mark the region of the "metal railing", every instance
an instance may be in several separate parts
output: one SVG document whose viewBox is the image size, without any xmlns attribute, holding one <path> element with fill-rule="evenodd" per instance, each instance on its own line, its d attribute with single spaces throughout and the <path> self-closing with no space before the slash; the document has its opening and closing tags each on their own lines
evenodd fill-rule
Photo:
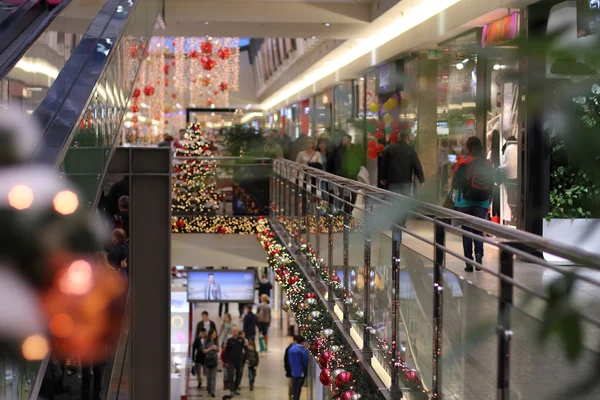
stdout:
<svg viewBox="0 0 600 400">
<path fill-rule="evenodd" d="M 583 250 L 451 210 L 429 204 L 289 161 L 274 159 L 271 183 L 271 220 L 289 233 L 298 249 L 302 249 L 312 263 L 316 284 L 362 353 L 364 363 L 372 366 L 389 390 L 386 397 L 399 398 L 402 392 L 410 392 L 409 398 L 504 399 L 546 399 L 571 390 L 590 373 L 590 360 L 598 359 L 597 343 L 591 341 L 600 331 L 597 296 L 600 291 L 600 257 Z M 575 292 L 563 298 L 581 324 L 583 340 L 578 360 L 569 362 L 560 337 L 550 335 L 552 312 L 560 313 L 552 293 L 570 280 Z M 463 254 L 462 240 L 476 240 L 484 243 L 485 255 L 482 262 L 475 261 Z M 564 258 L 579 266 L 567 269 L 545 261 L 542 252 Z M 577 398 L 599 398 L 600 387 L 596 387 Z M 548 333 L 545 348 L 538 345 L 544 331 Z M 474 273 L 464 271 L 465 265 L 474 267 Z"/>
</svg>

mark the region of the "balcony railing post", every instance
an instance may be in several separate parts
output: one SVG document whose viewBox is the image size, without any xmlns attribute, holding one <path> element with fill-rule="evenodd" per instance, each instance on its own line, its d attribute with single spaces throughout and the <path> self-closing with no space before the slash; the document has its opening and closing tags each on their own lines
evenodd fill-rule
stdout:
<svg viewBox="0 0 600 400">
<path fill-rule="evenodd" d="M 349 302 L 353 300 L 349 288 L 349 238 L 350 220 L 350 216 L 346 211 L 343 214 L 343 294 L 344 292 L 343 301 L 343 325 L 348 329 L 350 325 L 349 318 Z M 345 187 L 342 189 L 344 194 L 343 199 L 350 198 L 349 193 Z"/>
<path fill-rule="evenodd" d="M 441 363 L 442 357 L 443 327 L 443 276 L 445 251 L 437 246 L 445 246 L 445 230 L 436 220 L 434 223 L 434 234 L 436 246 L 434 250 L 433 292 L 433 344 L 432 373 L 432 388 L 431 392 L 434 399 L 442 399 L 442 367 Z"/>
<path fill-rule="evenodd" d="M 322 210 L 324 206 L 324 200 L 316 198 L 315 201 L 315 208 L 314 215 L 316 219 L 315 224 L 316 246 L 316 255 L 319 262 L 321 258 L 321 249 L 320 232 L 321 218 Z M 320 188 L 321 184 L 321 178 L 318 178 L 317 181 Z"/>
<path fill-rule="evenodd" d="M 327 299 L 330 307 L 333 308 L 334 300 L 333 287 L 332 283 L 333 269 L 333 241 L 334 213 L 333 205 L 329 205 L 328 210 L 328 248 L 328 282 L 330 282 L 327 292 Z"/>
<path fill-rule="evenodd" d="M 304 198 L 306 202 L 306 206 L 304 208 L 304 215 L 302 216 L 304 220 L 305 232 L 305 239 L 307 244 L 311 244 L 310 237 L 310 224 L 311 220 L 310 219 L 312 208 L 312 203 L 314 202 L 315 198 L 312 192 L 314 190 L 311 185 L 310 190 L 305 191 L 305 196 Z M 311 181 L 312 183 L 312 178 Z"/>
<path fill-rule="evenodd" d="M 401 247 L 402 241 L 402 231 L 393 226 L 392 231 L 392 253 L 391 257 L 392 267 L 392 305 L 391 309 L 392 315 L 392 336 L 391 340 L 392 364 L 391 369 L 392 373 L 391 380 L 391 386 L 390 390 L 393 395 L 400 393 L 399 380 L 401 369 L 399 355 L 400 331 L 399 327 L 400 319 L 400 298 L 399 294 L 400 288 Z"/>
<path fill-rule="evenodd" d="M 497 400 L 508 400 L 510 396 L 510 345 L 512 334 L 510 319 L 513 302 L 513 285 L 500 279 L 499 285 L 498 318 L 498 351 Z M 503 249 L 500 252 L 500 274 L 512 280 L 514 272 L 514 264 L 513 266 L 514 257 L 512 253 Z"/>
<path fill-rule="evenodd" d="M 370 339 L 371 335 L 371 311 L 370 313 L 371 305 L 370 293 L 371 283 L 371 258 L 372 216 L 371 214 L 373 209 L 372 202 L 367 195 L 365 198 L 365 209 L 364 246 L 364 263 L 363 278 L 364 282 L 363 305 L 364 318 L 363 343 L 363 348 L 362 350 L 365 361 L 370 359 L 372 355 Z"/>
</svg>

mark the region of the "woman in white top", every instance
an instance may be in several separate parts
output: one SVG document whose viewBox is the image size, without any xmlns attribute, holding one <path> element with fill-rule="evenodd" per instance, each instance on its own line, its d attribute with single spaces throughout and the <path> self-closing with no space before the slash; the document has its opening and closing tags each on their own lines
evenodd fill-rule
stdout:
<svg viewBox="0 0 600 400">
<path fill-rule="evenodd" d="M 315 150 L 315 145 L 314 138 L 306 138 L 305 149 L 299 152 L 297 157 L 296 162 L 300 164 L 307 165 L 314 163 L 318 163 L 322 166 L 323 165 L 322 161 L 322 157 L 320 153 Z"/>
</svg>

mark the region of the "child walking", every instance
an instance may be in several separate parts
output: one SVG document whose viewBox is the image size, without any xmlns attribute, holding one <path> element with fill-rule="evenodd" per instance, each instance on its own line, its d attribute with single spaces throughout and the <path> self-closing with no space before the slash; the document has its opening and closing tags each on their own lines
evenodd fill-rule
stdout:
<svg viewBox="0 0 600 400">
<path fill-rule="evenodd" d="M 248 348 L 248 352 L 246 362 L 248 365 L 248 371 L 250 391 L 253 391 L 254 385 L 255 380 L 257 372 L 257 368 L 259 363 L 259 355 L 255 348 L 254 343 L 249 343 Z"/>
</svg>

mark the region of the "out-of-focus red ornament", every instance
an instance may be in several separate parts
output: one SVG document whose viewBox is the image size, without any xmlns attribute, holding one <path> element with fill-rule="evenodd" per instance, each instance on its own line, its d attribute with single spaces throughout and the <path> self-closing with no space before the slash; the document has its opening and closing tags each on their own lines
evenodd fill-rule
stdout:
<svg viewBox="0 0 600 400">
<path fill-rule="evenodd" d="M 192 77 L 191 80 L 192 83 L 196 83 L 197 82 L 197 78 L 196 77 Z"/>
<path fill-rule="evenodd" d="M 231 54 L 230 49 L 226 47 L 221 47 L 218 51 L 218 57 L 224 60 L 229 58 Z"/>
<path fill-rule="evenodd" d="M 185 226 L 185 222 L 181 219 L 179 219 L 176 224 L 179 229 L 180 227 L 180 229 L 184 227 Z"/>
<path fill-rule="evenodd" d="M 135 88 L 132 95 L 133 98 L 137 98 L 139 97 L 141 93 L 140 89 L 136 88 Z"/>
<path fill-rule="evenodd" d="M 174 93 L 170 96 L 174 99 L 177 97 L 176 93 Z"/>
<path fill-rule="evenodd" d="M 343 387 L 345 384 L 354 379 L 350 372 L 346 371 L 341 371 L 337 376 L 335 380 L 336 386 L 339 388 Z"/>
<path fill-rule="evenodd" d="M 224 92 L 224 91 L 228 90 L 228 84 L 225 82 L 221 82 L 219 86 L 220 90 Z"/>
<path fill-rule="evenodd" d="M 209 71 L 213 69 L 215 65 L 215 61 L 209 57 L 201 57 L 200 60 L 203 69 Z"/>
<path fill-rule="evenodd" d="M 291 285 L 292 285 L 298 282 L 299 278 L 296 276 L 292 276 L 288 278 L 288 284 Z"/>
<path fill-rule="evenodd" d="M 163 67 L 164 74 L 167 75 L 169 74 L 170 68 L 169 64 L 165 64 Z"/>
<path fill-rule="evenodd" d="M 411 381 L 416 381 L 418 377 L 415 371 L 413 370 L 411 370 L 407 372 L 406 373 L 407 378 Z"/>
<path fill-rule="evenodd" d="M 313 352 L 314 354 L 318 354 L 320 350 L 324 345 L 324 343 L 323 339 L 317 339 L 313 342 L 312 346 Z"/>
<path fill-rule="evenodd" d="M 213 102 L 212 98 L 208 98 L 206 101 L 206 105 L 209 106 L 210 106 L 214 103 Z"/>
<path fill-rule="evenodd" d="M 215 96 L 219 95 L 220 91 L 217 89 L 216 88 L 213 92 L 213 93 Z"/>
<path fill-rule="evenodd" d="M 131 119 L 132 122 L 134 123 L 138 122 L 138 118 L 135 114 Z"/>
<path fill-rule="evenodd" d="M 206 41 L 201 44 L 201 50 L 203 54 L 208 54 L 212 53 L 213 49 L 213 48 L 212 44 L 208 41 Z"/>
<path fill-rule="evenodd" d="M 352 400 L 353 397 L 356 393 L 354 391 L 350 390 L 343 392 L 341 396 L 341 400 Z"/>
<path fill-rule="evenodd" d="M 159 114 L 158 112 L 154 114 L 153 118 L 156 120 L 160 120 L 161 118 L 160 112 Z"/>
<path fill-rule="evenodd" d="M 226 232 L 226 228 L 221 226 L 217 228 L 217 232 L 220 234 L 225 234 Z"/>
<path fill-rule="evenodd" d="M 135 113 L 139 111 L 139 106 L 135 105 L 132 105 L 131 108 L 131 112 L 134 112 Z"/>
<path fill-rule="evenodd" d="M 171 63 L 172 66 L 175 66 L 176 64 L 175 60 L 174 62 L 173 60 Z"/>
<path fill-rule="evenodd" d="M 129 53 L 131 58 L 137 58 L 139 55 L 139 47 L 136 45 L 132 45 L 131 47 L 130 45 L 130 49 Z"/>
<path fill-rule="evenodd" d="M 168 87 L 169 85 L 169 79 L 165 78 L 165 87 Z"/>
<path fill-rule="evenodd" d="M 144 94 L 147 96 L 152 96 L 155 92 L 154 86 L 148 85 L 144 88 Z"/>
<path fill-rule="evenodd" d="M 330 386 L 331 382 L 331 370 L 328 368 L 324 368 L 321 372 L 319 376 L 319 379 L 322 384 L 326 386 Z"/>
<path fill-rule="evenodd" d="M 164 123 L 165 125 L 169 125 L 169 121 L 167 120 L 165 120 Z"/>
<path fill-rule="evenodd" d="M 189 52 L 188 55 L 189 58 L 198 58 L 199 54 L 198 51 L 194 50 L 193 50 Z"/>
<path fill-rule="evenodd" d="M 304 299 L 312 298 L 316 298 L 316 294 L 313 292 L 309 292 L 304 295 Z"/>
<path fill-rule="evenodd" d="M 201 80 L 203 86 L 209 86 L 211 83 L 212 82 L 210 78 L 206 77 L 202 78 L 202 82 Z"/>
</svg>

